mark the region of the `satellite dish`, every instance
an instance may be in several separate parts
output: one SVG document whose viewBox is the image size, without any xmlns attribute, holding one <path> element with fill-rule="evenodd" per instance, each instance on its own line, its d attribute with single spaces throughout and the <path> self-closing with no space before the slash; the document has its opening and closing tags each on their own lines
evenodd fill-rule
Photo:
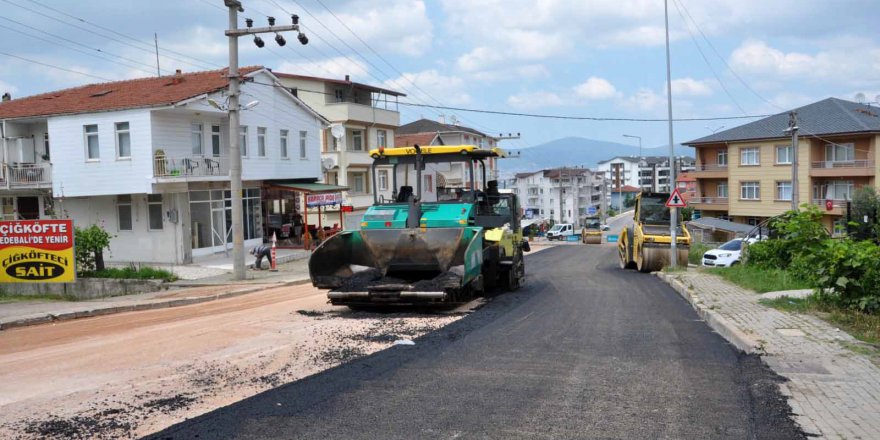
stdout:
<svg viewBox="0 0 880 440">
<path fill-rule="evenodd" d="M 863 93 L 859 92 L 854 97 L 856 102 L 860 104 L 864 104 L 866 97 L 867 96 Z"/>
<path fill-rule="evenodd" d="M 331 124 L 330 127 L 331 135 L 338 140 L 342 138 L 344 135 L 345 131 L 344 127 L 340 124 Z"/>
</svg>

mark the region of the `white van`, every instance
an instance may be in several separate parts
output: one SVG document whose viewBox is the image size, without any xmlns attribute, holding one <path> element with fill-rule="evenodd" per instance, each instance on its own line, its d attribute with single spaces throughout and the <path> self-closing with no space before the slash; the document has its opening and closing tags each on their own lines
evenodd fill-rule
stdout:
<svg viewBox="0 0 880 440">
<path fill-rule="evenodd" d="M 560 223 L 555 225 L 546 233 L 547 239 L 551 241 L 555 239 L 564 240 L 566 236 L 570 236 L 574 234 L 573 224 L 564 223 Z"/>
</svg>

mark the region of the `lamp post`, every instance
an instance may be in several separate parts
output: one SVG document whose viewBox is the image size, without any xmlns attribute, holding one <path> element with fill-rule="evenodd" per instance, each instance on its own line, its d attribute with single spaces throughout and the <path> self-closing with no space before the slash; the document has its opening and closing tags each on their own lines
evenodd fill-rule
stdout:
<svg viewBox="0 0 880 440">
<path fill-rule="evenodd" d="M 669 177 L 670 187 L 672 186 L 671 182 L 675 182 L 674 151 L 673 120 L 672 95 L 671 78 L 671 63 L 669 37 L 668 0 L 664 0 L 665 33 L 666 53 L 667 93 L 668 127 L 669 155 L 669 162 L 670 168 Z M 677 230 L 676 232 L 678 212 L 676 208 L 670 208 L 670 229 L 671 247 L 670 264 L 672 268 L 678 266 L 677 255 Z"/>
</svg>

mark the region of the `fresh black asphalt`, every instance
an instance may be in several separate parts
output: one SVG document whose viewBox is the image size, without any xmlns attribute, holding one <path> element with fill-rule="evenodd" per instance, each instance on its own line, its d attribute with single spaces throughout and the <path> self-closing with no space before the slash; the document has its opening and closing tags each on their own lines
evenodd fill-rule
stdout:
<svg viewBox="0 0 880 440">
<path fill-rule="evenodd" d="M 230 405 L 148 437 L 158 439 L 735 439 L 789 439 L 804 438 L 789 418 L 789 407 L 778 391 L 778 378 L 755 357 L 739 353 L 701 321 L 686 302 L 654 276 L 618 269 L 614 247 L 573 245 L 548 249 L 527 257 L 527 284 L 522 290 L 494 297 L 486 306 L 443 329 L 416 340 L 416 346 L 398 346 Z"/>
</svg>

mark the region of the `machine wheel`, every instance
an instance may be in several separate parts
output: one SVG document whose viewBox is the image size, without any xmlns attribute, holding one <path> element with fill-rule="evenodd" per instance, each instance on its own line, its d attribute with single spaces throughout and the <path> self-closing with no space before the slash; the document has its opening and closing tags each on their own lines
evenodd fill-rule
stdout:
<svg viewBox="0 0 880 440">
<path fill-rule="evenodd" d="M 634 256 L 633 251 L 633 227 L 626 228 L 625 234 L 620 238 L 624 241 L 618 246 L 619 252 L 619 264 L 621 269 L 631 269 L 637 267 L 633 260 Z"/>
<path fill-rule="evenodd" d="M 643 273 L 647 273 L 660 270 L 664 265 L 664 260 L 669 260 L 664 258 L 664 253 L 668 254 L 670 252 L 668 249 L 656 248 L 647 248 L 641 247 L 640 254 L 637 263 L 637 269 Z"/>
<path fill-rule="evenodd" d="M 513 291 L 518 289 L 522 286 L 524 279 L 524 261 L 521 253 L 517 253 L 514 257 L 512 267 L 508 270 L 501 270 L 501 278 L 500 282 L 502 287 L 505 291 Z"/>
<path fill-rule="evenodd" d="M 483 271 L 484 287 L 484 291 L 488 292 L 492 290 L 497 286 L 498 282 L 500 254 L 497 246 L 493 246 L 486 249 L 483 262 L 484 266 Z"/>
</svg>

